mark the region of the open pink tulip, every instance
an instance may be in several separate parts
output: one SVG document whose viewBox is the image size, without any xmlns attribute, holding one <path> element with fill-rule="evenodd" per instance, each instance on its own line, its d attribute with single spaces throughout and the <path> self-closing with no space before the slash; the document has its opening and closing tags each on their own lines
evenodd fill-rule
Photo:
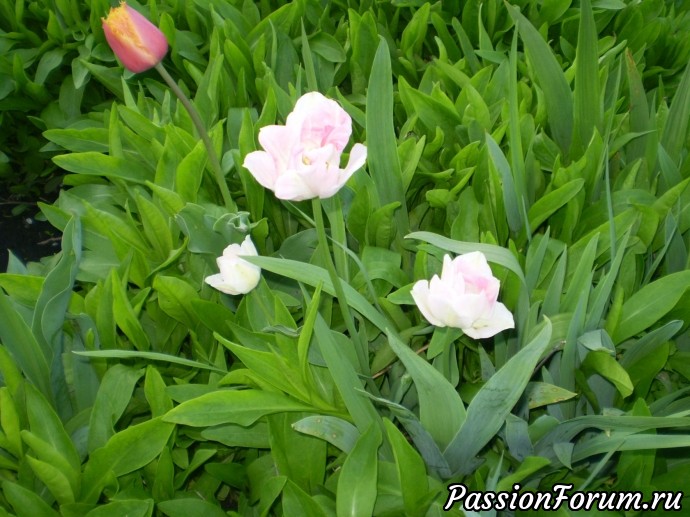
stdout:
<svg viewBox="0 0 690 517">
<path fill-rule="evenodd" d="M 264 150 L 248 153 L 243 164 L 261 185 L 273 191 L 278 199 L 297 201 L 316 198 L 329 198 L 338 192 L 356 170 L 362 167 L 366 161 L 367 150 L 364 145 L 357 143 L 351 149 L 348 163 L 344 169 L 340 168 L 341 155 L 351 135 L 351 118 L 336 102 L 314 91 L 301 96 L 283 126 L 277 125 L 262 127 L 258 139 Z"/>
<path fill-rule="evenodd" d="M 217 258 L 217 263 L 220 273 L 205 278 L 205 282 L 221 292 L 232 295 L 245 294 L 251 291 L 259 284 L 261 268 L 239 257 L 242 255 L 249 256 L 258 256 L 257 250 L 248 235 L 241 245 L 237 244 L 231 244 L 224 249 L 222 256 Z"/>
<path fill-rule="evenodd" d="M 426 319 L 435 326 L 460 328 L 465 334 L 475 339 L 488 338 L 506 329 L 514 328 L 514 320 L 510 311 L 501 303 L 497 301 L 500 284 L 499 280 L 494 277 L 483 253 L 473 252 L 451 259 L 449 255 L 445 255 L 440 279 L 436 274 L 430 281 L 422 280 L 415 283 L 411 292 L 413 299 Z"/>
<path fill-rule="evenodd" d="M 125 2 L 121 2 L 120 6 L 111 9 L 107 17 L 102 19 L 103 30 L 110 46 L 125 68 L 136 73 L 142 72 L 154 67 L 160 62 L 166 54 L 168 49 L 168 43 L 163 33 L 147 19 L 136 10 L 128 6 Z"/>
</svg>

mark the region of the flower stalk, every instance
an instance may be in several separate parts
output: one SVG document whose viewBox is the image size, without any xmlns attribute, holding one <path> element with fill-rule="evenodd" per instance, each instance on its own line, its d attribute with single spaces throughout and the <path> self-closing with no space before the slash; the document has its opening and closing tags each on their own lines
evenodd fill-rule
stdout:
<svg viewBox="0 0 690 517">
<path fill-rule="evenodd" d="M 313 198 L 312 203 L 314 219 L 320 248 L 324 263 L 334 288 L 339 307 L 350 337 L 354 343 L 361 372 L 366 376 L 368 381 L 371 381 L 370 371 L 367 351 L 355 327 L 354 321 L 348 305 L 345 293 L 335 268 L 334 262 L 329 250 L 328 238 L 326 234 L 321 202 L 320 198 Z"/>
<path fill-rule="evenodd" d="M 209 135 L 204 125 L 198 112 L 191 102 L 164 67 L 160 61 L 155 66 L 156 69 L 188 112 L 195 127 L 206 148 L 210 166 L 214 172 L 216 181 L 220 189 L 224 204 L 226 208 L 229 212 L 236 212 L 237 208 L 232 198 L 223 173 L 221 165 Z"/>
</svg>

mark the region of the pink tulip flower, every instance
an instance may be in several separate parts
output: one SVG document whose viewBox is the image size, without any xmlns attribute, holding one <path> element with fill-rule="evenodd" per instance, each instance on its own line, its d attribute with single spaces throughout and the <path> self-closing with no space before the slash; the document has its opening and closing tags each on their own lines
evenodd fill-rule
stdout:
<svg viewBox="0 0 690 517">
<path fill-rule="evenodd" d="M 460 328 L 465 334 L 475 339 L 488 338 L 506 329 L 514 328 L 513 314 L 501 303 L 497 301 L 500 284 L 499 280 L 494 277 L 483 253 L 473 252 L 451 259 L 449 255 L 444 256 L 441 276 L 435 275 L 430 281 L 420 280 L 414 284 L 411 293 L 416 305 L 427 320 L 435 326 Z"/>
<path fill-rule="evenodd" d="M 357 143 L 351 149 L 348 163 L 344 169 L 340 168 L 341 155 L 351 135 L 351 118 L 336 102 L 315 91 L 301 97 L 288 117 L 284 126 L 274 125 L 261 128 L 258 139 L 264 151 L 257 151 L 247 154 L 243 164 L 261 185 L 273 191 L 277 198 L 295 201 L 317 198 L 326 199 L 337 193 L 357 169 L 364 165 L 368 151 L 364 145 Z"/>
<path fill-rule="evenodd" d="M 164 58 L 168 49 L 168 43 L 163 33 L 147 19 L 137 11 L 129 6 L 123 0 L 119 7 L 111 8 L 107 18 L 102 19 L 103 30 L 110 47 L 126 69 L 136 73 L 142 72 L 154 67 Z"/>
<path fill-rule="evenodd" d="M 241 258 L 242 255 L 249 256 L 257 256 L 258 253 L 250 237 L 248 235 L 241 245 L 237 244 L 231 244 L 224 249 L 222 256 L 216 259 L 220 273 L 205 278 L 205 282 L 221 292 L 232 295 L 246 294 L 252 290 L 258 285 L 260 278 L 261 268 Z"/>
</svg>

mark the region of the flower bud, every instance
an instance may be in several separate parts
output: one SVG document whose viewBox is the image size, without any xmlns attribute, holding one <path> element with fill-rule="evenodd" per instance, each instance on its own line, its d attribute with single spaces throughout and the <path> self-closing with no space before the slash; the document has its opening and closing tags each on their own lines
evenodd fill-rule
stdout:
<svg viewBox="0 0 690 517">
<path fill-rule="evenodd" d="M 449 255 L 444 256 L 443 266 L 441 276 L 434 275 L 431 281 L 423 280 L 415 283 L 411 292 L 412 297 L 425 318 L 435 326 L 460 328 L 465 334 L 475 339 L 488 338 L 506 329 L 514 328 L 513 314 L 501 303 L 497 301 L 500 283 L 494 276 L 483 253 L 477 251 L 459 256 L 452 260 Z"/>
<path fill-rule="evenodd" d="M 232 295 L 245 294 L 251 291 L 259 284 L 261 269 L 257 266 L 242 259 L 239 255 L 254 256 L 258 256 L 257 250 L 248 235 L 241 245 L 235 244 L 231 244 L 224 249 L 222 256 L 217 258 L 217 263 L 220 273 L 205 278 L 205 282 L 221 292 Z"/>
<path fill-rule="evenodd" d="M 136 73 L 142 72 L 154 67 L 164 58 L 168 49 L 168 43 L 163 33 L 147 19 L 137 11 L 129 6 L 123 0 L 119 7 L 112 8 L 106 18 L 102 18 L 103 29 L 107 40 L 111 48 L 126 69 Z"/>
</svg>

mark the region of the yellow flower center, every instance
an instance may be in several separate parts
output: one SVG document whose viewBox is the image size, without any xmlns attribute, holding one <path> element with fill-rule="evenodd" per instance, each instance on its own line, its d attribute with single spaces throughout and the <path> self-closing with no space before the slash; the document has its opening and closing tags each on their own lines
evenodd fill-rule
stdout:
<svg viewBox="0 0 690 517">
<path fill-rule="evenodd" d="M 107 24 L 113 33 L 117 36 L 120 41 L 126 42 L 131 45 L 150 55 L 150 52 L 143 43 L 135 26 L 132 22 L 131 18 L 126 9 L 127 7 L 126 2 L 122 1 L 118 7 L 112 7 L 107 17 L 101 20 Z"/>
</svg>

